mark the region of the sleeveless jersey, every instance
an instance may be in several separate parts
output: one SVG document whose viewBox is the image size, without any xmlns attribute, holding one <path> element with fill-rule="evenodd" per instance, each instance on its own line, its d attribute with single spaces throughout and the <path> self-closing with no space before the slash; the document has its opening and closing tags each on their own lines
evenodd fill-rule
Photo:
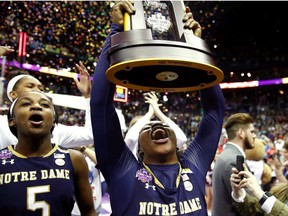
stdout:
<svg viewBox="0 0 288 216">
<path fill-rule="evenodd" d="M 3 214 L 11 216 L 28 216 L 71 216 L 71 211 L 74 204 L 74 170 L 69 152 L 62 147 L 55 145 L 53 149 L 44 157 L 26 157 L 16 152 L 11 145 L 1 150 L 0 151 L 0 214 Z"/>
<path fill-rule="evenodd" d="M 148 169 L 140 165 L 135 174 L 135 180 L 134 185 L 131 185 L 131 190 L 134 194 L 133 199 L 125 203 L 123 201 L 123 205 L 128 204 L 124 207 L 127 212 L 120 215 L 148 215 L 185 216 L 196 215 L 207 216 L 207 208 L 205 198 L 203 183 L 205 180 L 204 176 L 199 174 L 199 170 L 191 163 L 187 161 L 180 161 L 179 165 L 177 164 L 158 166 L 147 166 Z M 165 183 L 165 178 L 176 179 L 176 181 L 173 181 L 174 185 L 167 186 Z M 177 174 L 176 178 L 171 177 L 172 173 Z M 116 211 L 114 215 L 119 215 Z M 167 176 L 164 176 L 166 172 Z M 159 183 L 157 182 L 159 178 Z"/>
</svg>

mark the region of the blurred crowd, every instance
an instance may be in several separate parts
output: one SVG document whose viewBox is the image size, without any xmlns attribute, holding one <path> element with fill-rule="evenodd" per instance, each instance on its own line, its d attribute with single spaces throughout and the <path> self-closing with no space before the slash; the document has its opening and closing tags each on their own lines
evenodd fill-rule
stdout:
<svg viewBox="0 0 288 216">
<path fill-rule="evenodd" d="M 0 41 L 1 45 L 8 45 L 14 47 L 18 47 L 19 31 L 27 32 L 27 52 L 29 55 L 22 59 L 23 63 L 28 62 L 31 64 L 45 66 L 58 69 L 65 68 L 75 68 L 74 63 L 80 60 L 88 67 L 93 65 L 100 53 L 103 44 L 106 37 L 109 32 L 110 19 L 109 12 L 110 5 L 109 1 L 55 1 L 51 2 L 45 1 L 28 1 L 24 2 L 12 1 L 2 1 L 0 5 L 2 25 L 0 27 Z M 8 57 L 11 59 L 17 59 L 17 53 Z"/>
<path fill-rule="evenodd" d="M 19 59 L 16 52 L 7 55 L 8 60 L 15 60 L 58 69 L 67 68 L 77 72 L 75 65 L 80 59 L 92 74 L 105 39 L 109 33 L 110 19 L 109 11 L 113 3 L 109 1 L 30 1 L 23 2 L 14 1 L 2 1 L 0 7 L 2 24 L 0 28 L 0 45 L 9 45 L 17 49 L 20 30 L 27 32 L 27 55 L 23 58 Z M 230 113 L 242 111 L 250 113 L 255 119 L 260 132 L 270 138 L 285 137 L 287 133 L 287 87 L 283 85 L 272 88 L 229 90 L 224 91 L 227 106 L 227 117 Z M 201 113 L 199 99 L 196 91 L 186 93 L 161 93 L 163 111 L 181 127 L 188 137 L 193 137 L 200 119 Z M 210 41 L 215 41 L 215 30 L 218 24 L 212 21 L 224 11 L 224 4 L 218 3 L 207 4 L 193 3 L 193 14 L 198 17 L 204 29 L 204 38 L 209 38 Z M 30 74 L 38 78 L 46 87 L 45 91 L 63 94 L 81 95 L 72 79 L 38 72 L 30 71 Z M 142 102 L 142 91 L 129 90 L 127 103 L 116 102 L 116 106 L 122 110 L 128 126 L 130 120 L 136 115 L 140 115 L 146 112 L 148 106 Z M 76 110 L 65 110 L 59 106 L 61 121 L 71 124 L 83 125 L 83 112 Z M 271 70 L 265 69 L 254 71 L 259 76 L 250 79 L 264 79 L 271 75 Z M 272 77 L 279 78 L 288 73 L 286 68 L 280 70 L 274 69 Z M 239 77 L 225 74 L 225 79 L 232 81 L 238 81 Z M 16 68 L 6 65 L 5 75 Z M 247 56 L 247 52 L 241 52 L 243 56 Z"/>
<path fill-rule="evenodd" d="M 23 63 L 27 63 L 59 69 L 68 69 L 72 71 L 76 71 L 75 62 L 82 61 L 92 75 L 105 39 L 109 33 L 110 17 L 109 13 L 110 7 L 114 5 L 113 1 L 2 1 L 0 4 L 0 17 L 2 21 L 0 28 L 0 45 L 9 45 L 13 47 L 17 50 L 20 31 L 27 32 L 27 55 L 19 59 L 16 51 L 13 55 L 9 55 L 8 60 L 17 60 Z M 271 49 L 260 46 L 251 50 L 250 44 L 243 45 L 235 43 L 232 50 L 225 48 L 224 44 L 229 37 L 223 39 L 223 35 L 218 32 L 224 30 L 223 24 L 225 16 L 236 8 L 241 6 L 241 3 L 213 2 L 191 2 L 187 1 L 185 2 L 192 10 L 194 15 L 201 24 L 203 31 L 203 39 L 207 41 L 213 52 L 215 47 L 215 52 L 220 68 L 222 68 L 225 74 L 225 81 L 236 81 L 266 79 L 271 78 L 271 73 L 276 79 L 287 75 L 285 52 L 280 52 L 280 47 Z M 283 51 L 286 49 L 282 46 Z M 278 42 L 274 38 L 273 41 Z M 231 73 L 232 69 L 235 73 Z"/>
</svg>

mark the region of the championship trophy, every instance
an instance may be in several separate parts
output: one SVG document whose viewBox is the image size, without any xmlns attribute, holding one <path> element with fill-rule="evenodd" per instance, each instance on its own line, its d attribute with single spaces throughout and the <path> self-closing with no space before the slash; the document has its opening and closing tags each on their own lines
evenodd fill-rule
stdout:
<svg viewBox="0 0 288 216">
<path fill-rule="evenodd" d="M 191 30 L 184 29 L 184 25 L 182 20 L 185 14 L 185 7 L 183 1 L 167 1 L 148 0 L 144 1 L 135 1 L 134 5 L 136 12 L 134 15 L 124 14 L 124 31 L 113 35 L 111 39 L 111 46 L 108 55 L 110 66 L 106 72 L 107 79 L 114 83 L 128 88 L 145 91 L 168 92 L 175 92 L 192 91 L 202 89 L 213 86 L 221 82 L 224 77 L 223 73 L 219 68 L 215 66 L 215 61 L 212 54 L 204 40 L 195 36 Z"/>
</svg>

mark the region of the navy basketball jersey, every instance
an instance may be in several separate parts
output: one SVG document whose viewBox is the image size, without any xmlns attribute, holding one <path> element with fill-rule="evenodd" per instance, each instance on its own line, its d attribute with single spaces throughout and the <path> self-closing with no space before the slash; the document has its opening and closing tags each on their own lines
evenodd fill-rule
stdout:
<svg viewBox="0 0 288 216">
<path fill-rule="evenodd" d="M 14 151 L 13 146 L 9 146 L 1 150 L 0 151 L 0 215 L 15 216 L 27 215 L 32 216 L 71 216 L 71 212 L 74 205 L 74 170 L 69 152 L 56 144 L 53 149 L 48 154 L 43 157 L 26 157 Z"/>
<path fill-rule="evenodd" d="M 167 165 L 161 166 L 153 165 L 138 167 L 135 177 L 134 191 L 133 196 L 129 203 L 125 203 L 126 200 L 123 194 L 123 202 L 116 202 L 120 205 L 125 205 L 126 210 L 124 214 L 118 214 L 118 212 L 114 215 L 162 215 L 189 216 L 194 215 L 203 216 L 207 216 L 207 209 L 204 192 L 205 190 L 203 182 L 205 182 L 205 178 L 201 175 L 194 174 L 199 172 L 194 170 L 198 169 L 190 163 L 188 167 L 184 168 L 180 164 Z M 176 179 L 176 181 L 168 180 L 170 179 Z M 173 185 L 169 184 L 173 182 Z"/>
</svg>

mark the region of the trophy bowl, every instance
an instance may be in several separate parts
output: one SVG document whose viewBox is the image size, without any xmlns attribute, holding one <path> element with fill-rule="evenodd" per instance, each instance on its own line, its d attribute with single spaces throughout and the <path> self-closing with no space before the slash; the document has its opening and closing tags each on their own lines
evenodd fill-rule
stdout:
<svg viewBox="0 0 288 216">
<path fill-rule="evenodd" d="M 106 72 L 106 76 L 113 83 L 133 89 L 146 91 L 169 92 L 180 92 L 197 90 L 213 86 L 221 82 L 224 77 L 223 73 L 216 65 L 214 58 L 205 41 L 198 37 L 194 36 L 191 30 L 184 29 L 182 19 L 184 17 L 183 2 L 179 1 L 136 1 L 134 5 L 136 9 L 136 14 L 131 16 L 125 14 L 124 25 L 124 31 L 113 35 L 111 39 L 111 47 L 108 54 L 108 58 L 110 62 L 110 66 Z"/>
</svg>

